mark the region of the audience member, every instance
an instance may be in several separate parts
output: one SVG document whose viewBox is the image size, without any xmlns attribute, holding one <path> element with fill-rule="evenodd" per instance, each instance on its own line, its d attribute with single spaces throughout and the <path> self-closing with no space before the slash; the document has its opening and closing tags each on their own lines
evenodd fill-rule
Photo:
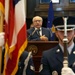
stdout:
<svg viewBox="0 0 75 75">
<path fill-rule="evenodd" d="M 33 22 L 30 26 L 30 28 L 34 27 Z"/>
</svg>

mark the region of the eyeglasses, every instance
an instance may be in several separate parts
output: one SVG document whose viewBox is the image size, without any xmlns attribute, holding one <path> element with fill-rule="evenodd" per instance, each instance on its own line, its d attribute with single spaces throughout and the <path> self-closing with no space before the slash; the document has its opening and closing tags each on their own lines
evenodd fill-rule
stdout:
<svg viewBox="0 0 75 75">
<path fill-rule="evenodd" d="M 42 20 L 36 20 L 33 22 L 42 22 Z"/>
</svg>

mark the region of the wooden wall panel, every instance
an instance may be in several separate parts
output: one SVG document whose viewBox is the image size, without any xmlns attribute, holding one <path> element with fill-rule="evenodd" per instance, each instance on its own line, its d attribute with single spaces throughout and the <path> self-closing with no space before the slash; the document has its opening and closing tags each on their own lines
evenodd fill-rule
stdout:
<svg viewBox="0 0 75 75">
<path fill-rule="evenodd" d="M 48 15 L 49 2 L 48 4 L 46 3 L 47 4 L 43 3 L 45 4 L 41 4 L 40 5 L 39 0 L 27 0 L 27 17 L 32 17 L 36 15 L 42 16 L 43 17 L 47 17 Z M 60 3 L 55 3 L 53 4 L 54 12 L 55 17 L 56 16 L 62 16 L 66 15 L 71 16 L 75 16 L 75 3 L 70 3 L 69 0 L 60 0 Z M 59 9 L 61 10 L 58 10 Z M 58 15 L 58 14 L 59 14 L 60 15 Z"/>
</svg>

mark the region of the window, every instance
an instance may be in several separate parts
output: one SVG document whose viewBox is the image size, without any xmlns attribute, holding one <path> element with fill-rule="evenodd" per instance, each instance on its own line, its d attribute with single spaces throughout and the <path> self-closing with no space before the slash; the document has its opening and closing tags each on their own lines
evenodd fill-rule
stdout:
<svg viewBox="0 0 75 75">
<path fill-rule="evenodd" d="M 40 3 L 49 3 L 51 0 L 40 0 Z M 52 4 L 53 3 L 59 3 L 59 0 L 52 0 Z"/>
<path fill-rule="evenodd" d="M 75 3 L 75 0 L 70 0 L 70 3 Z"/>
</svg>

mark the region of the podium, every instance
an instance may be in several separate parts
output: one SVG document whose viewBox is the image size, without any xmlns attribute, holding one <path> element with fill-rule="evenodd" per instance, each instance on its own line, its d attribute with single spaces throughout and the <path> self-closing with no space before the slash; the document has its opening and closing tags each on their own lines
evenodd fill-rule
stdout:
<svg viewBox="0 0 75 75">
<path fill-rule="evenodd" d="M 58 41 L 29 41 L 27 46 L 26 51 L 29 51 L 27 52 L 32 51 L 33 56 L 33 60 L 35 68 L 35 75 L 40 75 L 38 74 L 39 72 L 40 62 L 42 61 L 40 61 L 42 56 L 42 52 L 51 48 L 55 47 L 58 43 Z"/>
</svg>

